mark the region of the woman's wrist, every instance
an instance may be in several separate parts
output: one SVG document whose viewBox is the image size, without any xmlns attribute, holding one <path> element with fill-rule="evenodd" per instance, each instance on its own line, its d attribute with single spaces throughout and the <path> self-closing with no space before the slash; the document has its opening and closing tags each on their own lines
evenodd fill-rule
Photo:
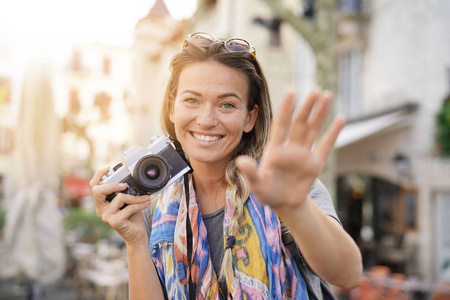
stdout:
<svg viewBox="0 0 450 300">
<path fill-rule="evenodd" d="M 299 218 L 301 218 L 303 214 L 308 214 L 309 208 L 310 210 L 310 205 L 313 204 L 312 199 L 308 196 L 306 196 L 304 200 L 301 201 L 298 205 L 292 206 L 293 205 L 287 206 L 280 206 L 275 209 L 274 210 L 280 219 L 288 223 L 291 221 L 298 222 Z"/>
<path fill-rule="evenodd" d="M 144 236 L 141 238 L 137 238 L 132 241 L 125 241 L 128 251 L 139 251 L 143 249 L 147 250 L 148 251 L 149 244 L 149 240 L 147 235 L 145 233 Z"/>
</svg>

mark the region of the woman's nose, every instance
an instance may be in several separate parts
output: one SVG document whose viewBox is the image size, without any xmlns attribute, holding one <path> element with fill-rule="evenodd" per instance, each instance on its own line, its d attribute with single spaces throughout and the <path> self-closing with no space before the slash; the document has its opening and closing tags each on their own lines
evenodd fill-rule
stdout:
<svg viewBox="0 0 450 300">
<path fill-rule="evenodd" d="M 201 109 L 200 109 L 199 113 L 197 117 L 197 124 L 203 127 L 213 127 L 217 125 L 217 118 L 216 113 L 213 107 L 209 106 L 206 106 Z"/>
</svg>

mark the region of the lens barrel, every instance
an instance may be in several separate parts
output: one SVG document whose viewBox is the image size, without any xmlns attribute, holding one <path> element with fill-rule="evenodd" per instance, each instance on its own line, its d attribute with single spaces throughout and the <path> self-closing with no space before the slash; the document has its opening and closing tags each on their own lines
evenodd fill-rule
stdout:
<svg viewBox="0 0 450 300">
<path fill-rule="evenodd" d="M 151 192 L 156 191 L 162 188 L 166 185 L 170 178 L 170 172 L 169 165 L 163 157 L 156 155 L 148 155 L 141 158 L 137 163 L 134 169 L 133 174 L 136 183 L 141 188 L 147 192 Z"/>
</svg>

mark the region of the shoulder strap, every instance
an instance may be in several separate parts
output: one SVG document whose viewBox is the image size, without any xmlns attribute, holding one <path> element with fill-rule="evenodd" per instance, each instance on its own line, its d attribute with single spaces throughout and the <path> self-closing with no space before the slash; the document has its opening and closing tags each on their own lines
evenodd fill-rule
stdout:
<svg viewBox="0 0 450 300">
<path fill-rule="evenodd" d="M 181 143 L 176 139 L 170 136 L 168 137 L 172 143 L 175 147 L 175 148 L 178 153 L 186 163 L 189 167 L 191 169 L 187 172 L 190 174 L 192 174 L 194 170 L 193 169 L 183 149 L 182 148 Z"/>
<path fill-rule="evenodd" d="M 189 300 L 195 300 L 196 296 L 196 287 L 192 279 L 191 263 L 192 259 L 193 251 L 193 237 L 189 213 L 189 203 L 190 199 L 189 192 L 189 177 L 187 173 L 184 176 L 184 180 L 185 194 L 187 210 L 186 223 L 187 254 L 189 278 L 188 284 L 189 290 Z"/>
<path fill-rule="evenodd" d="M 303 257 L 294 240 L 289 230 L 280 220 L 282 239 L 283 243 L 294 259 L 303 278 L 307 286 L 308 294 L 309 298 L 313 300 L 319 300 L 319 296 L 312 289 L 310 277 L 313 276 L 317 276 L 320 281 L 320 287 L 322 294 L 322 300 L 336 300 L 336 298 L 331 291 L 327 283 L 323 279 L 318 276 L 313 274 Z"/>
</svg>

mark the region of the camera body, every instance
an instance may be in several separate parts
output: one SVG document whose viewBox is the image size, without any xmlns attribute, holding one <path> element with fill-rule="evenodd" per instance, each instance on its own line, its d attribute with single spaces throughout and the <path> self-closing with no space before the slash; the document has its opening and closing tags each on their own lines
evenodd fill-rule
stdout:
<svg viewBox="0 0 450 300">
<path fill-rule="evenodd" d="M 126 183 L 129 187 L 120 193 L 135 195 L 150 195 L 150 200 L 157 195 L 166 187 L 191 170 L 188 163 L 175 148 L 173 139 L 169 137 L 162 137 L 155 135 L 150 140 L 150 144 L 147 148 L 138 146 L 133 146 L 124 153 L 124 162 L 118 164 L 109 170 L 107 174 L 103 176 L 100 184 L 121 183 Z M 111 201 L 118 193 L 114 193 L 107 196 L 106 200 Z"/>
</svg>

